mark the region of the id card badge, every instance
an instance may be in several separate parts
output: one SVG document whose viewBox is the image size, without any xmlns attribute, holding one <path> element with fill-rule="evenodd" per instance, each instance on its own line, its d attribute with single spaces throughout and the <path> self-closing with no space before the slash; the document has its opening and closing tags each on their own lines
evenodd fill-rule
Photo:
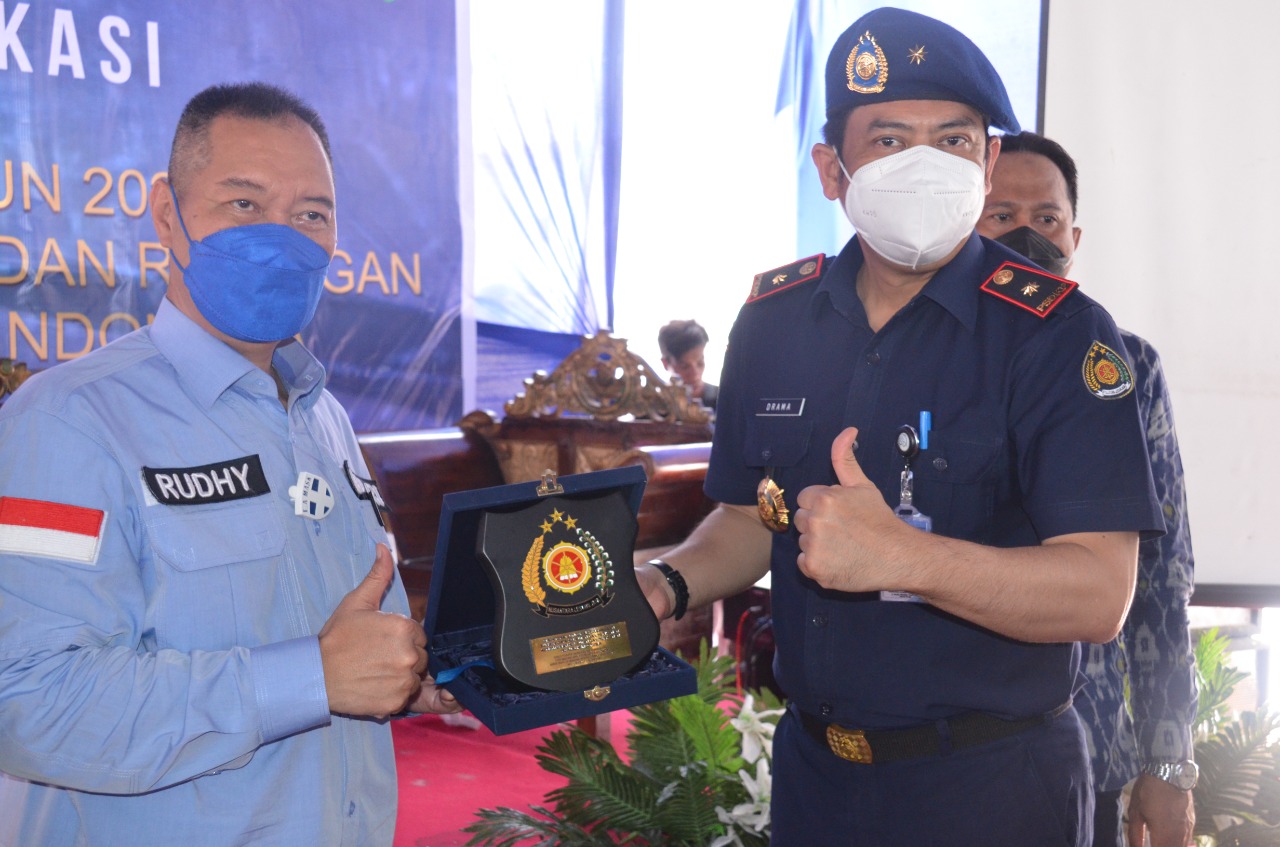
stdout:
<svg viewBox="0 0 1280 847">
<path fill-rule="evenodd" d="M 925 532 L 932 532 L 932 519 L 913 506 L 913 473 L 911 469 L 911 460 L 919 453 L 919 441 L 915 431 L 910 425 L 904 425 L 899 431 L 896 448 L 904 460 L 904 466 L 900 476 L 900 502 L 895 509 L 895 514 L 907 524 Z M 902 591 L 880 591 L 880 601 L 901 602 L 924 603 L 928 602 L 914 594 Z"/>
</svg>

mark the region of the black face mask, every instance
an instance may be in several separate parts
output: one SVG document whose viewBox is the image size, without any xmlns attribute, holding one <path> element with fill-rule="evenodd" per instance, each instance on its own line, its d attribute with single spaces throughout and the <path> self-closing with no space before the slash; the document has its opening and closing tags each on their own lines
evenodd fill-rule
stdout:
<svg viewBox="0 0 1280 847">
<path fill-rule="evenodd" d="M 1068 259 L 1054 243 L 1029 226 L 1022 226 L 1005 233 L 994 240 L 1026 257 L 1050 273 L 1060 277 L 1065 276 Z"/>
</svg>

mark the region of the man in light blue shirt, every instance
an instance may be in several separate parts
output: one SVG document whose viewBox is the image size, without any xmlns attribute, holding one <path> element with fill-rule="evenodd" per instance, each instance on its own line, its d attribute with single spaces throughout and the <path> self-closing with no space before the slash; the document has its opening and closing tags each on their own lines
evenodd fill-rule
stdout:
<svg viewBox="0 0 1280 847">
<path fill-rule="evenodd" d="M 179 123 L 168 173 L 152 190 L 153 221 L 174 259 L 166 298 L 151 325 L 93 353 L 35 376 L 0 409 L 0 794 L 0 845 L 391 845 L 396 815 L 396 778 L 388 716 L 403 711 L 457 712 L 457 703 L 426 676 L 425 637 L 413 620 L 387 548 L 378 499 L 346 414 L 324 387 L 325 369 L 292 337 L 311 319 L 336 242 L 335 202 L 327 136 L 317 114 L 290 94 L 259 83 L 211 88 L 190 101 Z"/>
</svg>

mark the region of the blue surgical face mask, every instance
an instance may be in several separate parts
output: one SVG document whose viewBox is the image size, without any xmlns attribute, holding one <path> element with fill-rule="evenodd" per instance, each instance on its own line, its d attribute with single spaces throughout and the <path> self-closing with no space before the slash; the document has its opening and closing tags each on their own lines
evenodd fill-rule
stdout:
<svg viewBox="0 0 1280 847">
<path fill-rule="evenodd" d="M 290 338 L 309 324 L 317 308 L 330 262 L 330 255 L 316 242 L 289 226 L 269 223 L 240 226 L 215 232 L 198 241 L 188 234 L 171 184 L 170 187 L 180 224 L 189 244 L 189 263 L 184 268 L 175 256 L 174 261 L 181 269 L 193 303 L 212 326 L 231 337 L 245 342 L 275 342 Z"/>
</svg>

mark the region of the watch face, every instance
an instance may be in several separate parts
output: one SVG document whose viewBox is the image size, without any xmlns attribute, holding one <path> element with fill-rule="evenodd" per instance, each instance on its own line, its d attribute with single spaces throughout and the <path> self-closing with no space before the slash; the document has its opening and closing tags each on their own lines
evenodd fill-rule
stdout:
<svg viewBox="0 0 1280 847">
<path fill-rule="evenodd" d="M 1199 770 L 1195 762 L 1188 760 L 1174 765 L 1171 783 L 1183 790 L 1192 790 L 1197 785 Z"/>
<path fill-rule="evenodd" d="M 1190 791 L 1197 785 L 1199 769 L 1195 762 L 1190 760 L 1185 760 L 1180 762 L 1168 762 L 1144 766 L 1143 771 L 1164 781 L 1182 790 Z"/>
</svg>

